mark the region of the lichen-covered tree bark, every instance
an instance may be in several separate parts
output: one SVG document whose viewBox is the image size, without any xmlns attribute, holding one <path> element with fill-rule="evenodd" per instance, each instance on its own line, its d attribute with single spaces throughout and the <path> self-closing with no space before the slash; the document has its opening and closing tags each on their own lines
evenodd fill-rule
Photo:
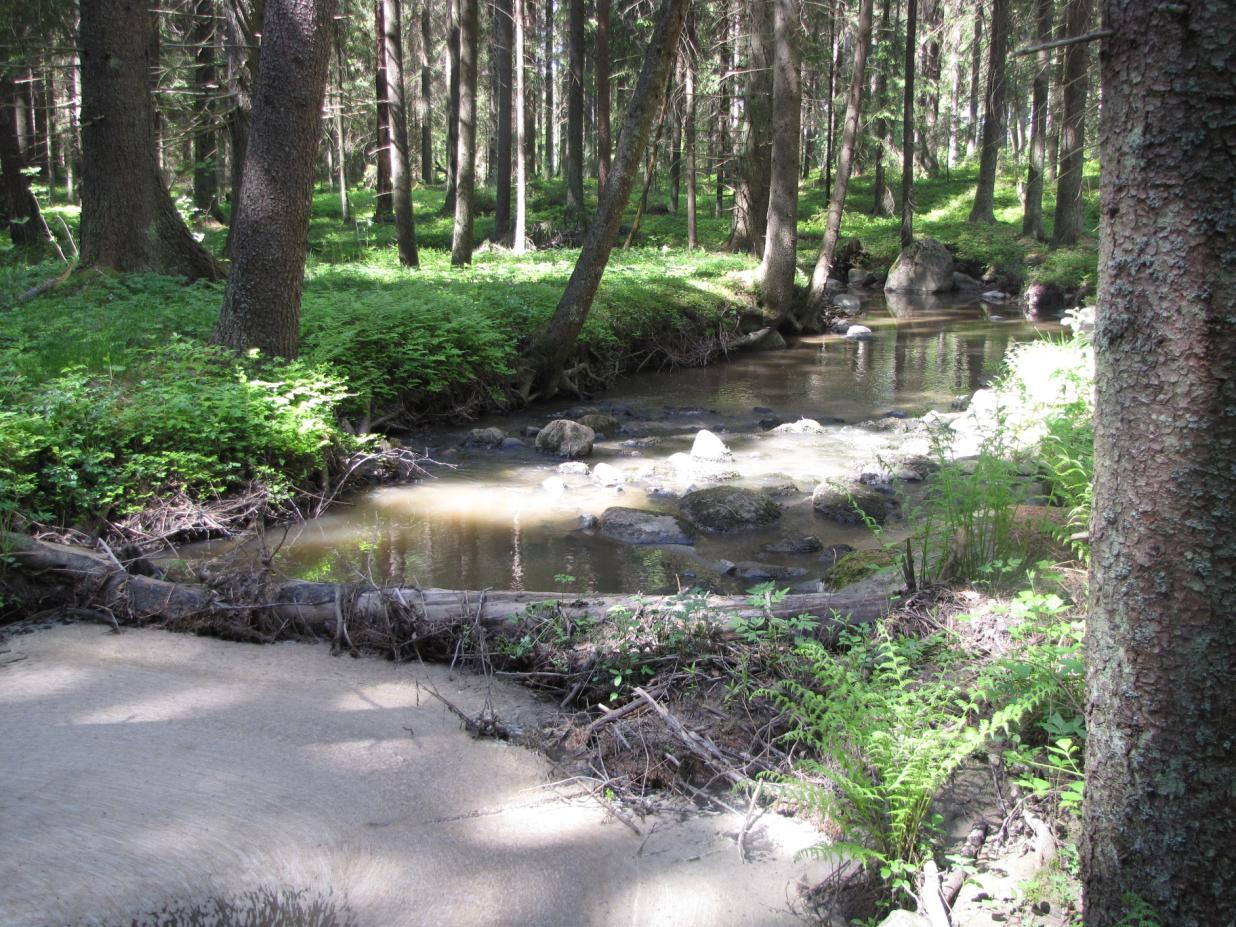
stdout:
<svg viewBox="0 0 1236 927">
<path fill-rule="evenodd" d="M 520 389 L 526 399 L 555 393 L 564 383 L 563 365 L 575 346 L 600 283 L 665 89 L 691 0 L 662 0 L 659 15 L 623 122 L 610 175 L 584 239 L 581 252 L 554 315 L 545 329 L 530 342 L 523 353 Z"/>
<path fill-rule="evenodd" d="M 990 41 L 980 154 L 980 167 L 974 202 L 968 221 L 979 223 L 994 223 L 994 194 L 999 152 L 1003 144 L 1005 129 L 1004 99 L 1005 95 L 1005 70 L 1008 34 L 1008 0 L 991 0 Z"/>
<path fill-rule="evenodd" d="M 759 272 L 763 299 L 779 320 L 789 319 L 793 307 L 797 231 L 801 114 L 800 52 L 798 44 L 799 18 L 796 0 L 774 0 L 773 113 L 773 145 L 771 155 L 770 188 L 764 253 Z"/>
<path fill-rule="evenodd" d="M 1236 21 L 1226 0 L 1199 0 L 1173 7 L 1153 0 L 1105 0 L 1104 25 L 1113 32 L 1102 47 L 1100 298 L 1094 339 L 1096 356 L 1095 480 L 1091 534 L 1093 549 L 1092 608 L 1087 627 L 1088 738 L 1082 859 L 1087 927 L 1110 927 L 1120 922 L 1130 893 L 1149 905 L 1165 927 L 1215 927 L 1236 922 L 1236 678 L 1236 627 L 1236 317 L 1236 152 L 1232 127 L 1236 106 Z"/>
<path fill-rule="evenodd" d="M 459 9 L 459 69 L 458 117 L 454 224 L 452 238 L 451 262 L 454 267 L 471 264 L 474 239 L 474 213 L 477 89 L 477 40 L 479 24 L 479 0 L 457 0 Z"/>
<path fill-rule="evenodd" d="M 137 0 L 92 0 L 81 5 L 80 20 L 83 89 L 82 110 L 83 170 L 82 174 L 81 263 L 124 272 L 154 272 L 194 278 L 219 279 L 223 273 L 213 258 L 189 233 L 159 175 L 155 149 L 154 108 L 150 88 L 150 72 L 156 65 L 155 23 L 148 5 Z"/>
<path fill-rule="evenodd" d="M 255 348 L 270 356 L 295 357 L 298 349 L 300 309 L 320 118 L 330 53 L 335 0 L 266 0 L 262 29 L 262 53 L 255 86 L 252 123 L 245 157 L 239 213 L 233 234 L 233 262 L 222 307 L 212 341 L 239 350 Z"/>
</svg>

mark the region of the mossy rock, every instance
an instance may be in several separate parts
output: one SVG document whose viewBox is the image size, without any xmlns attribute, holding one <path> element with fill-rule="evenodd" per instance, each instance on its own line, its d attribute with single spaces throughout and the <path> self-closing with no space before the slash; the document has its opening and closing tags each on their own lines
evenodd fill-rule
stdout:
<svg viewBox="0 0 1236 927">
<path fill-rule="evenodd" d="M 843 589 L 880 572 L 896 569 L 899 563 L 900 551 L 895 548 L 875 548 L 855 551 L 844 556 L 829 570 L 825 577 L 826 585 L 835 590 Z"/>
<path fill-rule="evenodd" d="M 694 526 L 712 534 L 725 533 L 747 529 L 769 527 L 781 517 L 781 508 L 776 502 L 764 494 L 740 487 L 722 486 L 691 492 L 684 497 L 681 504 L 681 511 Z"/>
</svg>

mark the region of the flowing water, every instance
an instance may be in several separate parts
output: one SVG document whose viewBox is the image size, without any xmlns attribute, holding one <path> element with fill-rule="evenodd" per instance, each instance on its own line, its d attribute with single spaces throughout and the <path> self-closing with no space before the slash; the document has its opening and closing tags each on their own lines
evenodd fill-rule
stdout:
<svg viewBox="0 0 1236 927">
<path fill-rule="evenodd" d="M 839 526 L 812 511 L 810 493 L 821 481 L 853 479 L 865 466 L 899 452 L 925 450 L 922 434 L 907 436 L 900 418 L 942 408 L 981 387 L 997 372 L 1008 345 L 1055 326 L 1024 322 L 1012 305 L 989 312 L 980 303 L 869 296 L 861 322 L 874 330 L 870 341 L 852 341 L 835 335 L 803 337 L 783 351 L 747 354 L 707 368 L 633 375 L 586 409 L 615 415 L 623 426 L 598 442 L 587 464 L 607 463 L 621 471 L 623 484 L 603 487 L 587 474 L 558 474 L 560 460 L 538 453 L 530 436 L 496 450 L 460 446 L 471 428 L 497 426 L 514 439 L 554 418 L 579 416 L 586 407 L 570 402 L 545 403 L 518 414 L 408 435 L 405 442 L 448 466 L 432 468 L 436 478 L 407 485 L 383 486 L 355 495 L 324 516 L 292 528 L 274 563 L 286 575 L 318 580 L 357 580 L 450 588 L 495 588 L 603 592 L 663 592 L 691 586 L 736 591 L 754 583 L 719 572 L 717 561 L 756 562 L 788 568 L 800 588 L 811 588 L 828 569 L 820 554 L 772 554 L 764 547 L 788 537 L 816 536 L 826 545 L 877 546 L 867 528 Z M 607 539 L 585 525 L 611 505 L 676 512 L 676 497 L 700 482 L 666 464 L 671 454 L 689 452 L 698 430 L 707 428 L 722 438 L 734 454 L 735 483 L 771 492 L 784 511 L 774 528 L 719 537 L 698 536 L 692 546 L 631 546 Z M 784 435 L 766 430 L 772 416 L 788 423 L 805 416 L 826 426 L 820 435 Z"/>
</svg>

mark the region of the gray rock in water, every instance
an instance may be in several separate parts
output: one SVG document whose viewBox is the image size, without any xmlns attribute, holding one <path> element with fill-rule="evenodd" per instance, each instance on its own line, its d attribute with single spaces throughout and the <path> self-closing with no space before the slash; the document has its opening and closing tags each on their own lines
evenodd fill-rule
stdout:
<svg viewBox="0 0 1236 927">
<path fill-rule="evenodd" d="M 764 546 L 763 550 L 768 553 L 779 554 L 808 554 L 823 551 L 823 544 L 819 538 L 814 536 L 803 536 L 801 537 L 788 537 Z"/>
<path fill-rule="evenodd" d="M 472 429 L 462 443 L 466 447 L 496 448 L 502 445 L 507 436 L 501 429 L 494 427 Z"/>
<path fill-rule="evenodd" d="M 871 340 L 872 336 L 872 331 L 869 327 L 861 325 L 849 325 L 845 333 L 845 337 L 850 340 L 863 340 L 861 341 Z"/>
<path fill-rule="evenodd" d="M 526 425 L 521 430 L 521 434 L 525 437 L 535 438 L 539 433 L 541 429 L 538 426 Z"/>
<path fill-rule="evenodd" d="M 595 412 L 581 416 L 577 422 L 591 429 L 596 433 L 611 435 L 617 434 L 621 426 L 619 420 L 615 417 L 605 413 Z"/>
<path fill-rule="evenodd" d="M 590 513 L 580 514 L 577 521 L 578 527 L 582 530 L 591 530 L 596 528 L 599 522 L 598 517 Z"/>
<path fill-rule="evenodd" d="M 694 491 L 686 495 L 681 502 L 681 511 L 693 525 L 709 533 L 726 533 L 752 528 L 767 527 L 781 518 L 781 508 L 774 500 L 761 493 L 738 487 L 722 486 Z"/>
<path fill-rule="evenodd" d="M 597 464 L 593 467 L 592 476 L 593 480 L 603 486 L 617 486 L 625 483 L 625 477 L 621 471 L 609 464 L 602 462 Z"/>
<path fill-rule="evenodd" d="M 519 439 L 514 437 L 507 437 L 502 440 L 500 447 L 505 450 L 513 450 L 522 449 L 526 447 L 525 443 Z"/>
<path fill-rule="evenodd" d="M 954 288 L 953 255 L 940 243 L 928 237 L 914 241 L 901 251 L 889 272 L 884 289 L 888 291 L 935 293 L 949 291 Z"/>
<path fill-rule="evenodd" d="M 821 515 L 840 524 L 855 525 L 863 523 L 859 510 L 879 524 L 883 524 L 896 501 L 883 493 L 861 484 L 854 484 L 840 488 L 826 483 L 818 485 L 812 494 L 812 507 Z"/>
<path fill-rule="evenodd" d="M 591 454 L 596 433 L 589 427 L 567 419 L 559 419 L 551 422 L 538 433 L 536 440 L 536 446 L 538 450 L 573 459 L 587 456 Z"/>
<path fill-rule="evenodd" d="M 860 298 L 852 294 L 846 293 L 834 295 L 832 301 L 834 307 L 840 311 L 848 315 L 853 315 L 860 314 L 862 310 L 862 304 Z"/>
<path fill-rule="evenodd" d="M 612 507 L 605 510 L 600 519 L 600 533 L 614 540 L 635 545 L 673 544 L 682 545 L 692 543 L 684 525 L 674 516 L 625 507 Z"/>
<path fill-rule="evenodd" d="M 743 579 L 755 582 L 761 582 L 771 580 L 797 579 L 806 575 L 806 571 L 802 568 L 781 566 L 750 561 L 740 561 L 734 565 L 734 574 Z"/>
<path fill-rule="evenodd" d="M 542 488 L 551 495 L 558 496 L 564 494 L 567 488 L 565 482 L 561 477 L 556 476 L 552 476 L 544 479 L 541 483 Z"/>
<path fill-rule="evenodd" d="M 587 475 L 589 471 L 588 465 L 577 461 L 569 461 L 561 464 L 556 468 L 558 473 L 564 476 L 573 476 Z"/>
<path fill-rule="evenodd" d="M 801 418 L 794 422 L 779 425 L 772 429 L 773 433 L 778 434 L 805 435 L 824 434 L 827 429 L 814 419 Z"/>
<path fill-rule="evenodd" d="M 690 453 L 691 457 L 698 460 L 717 461 L 728 461 L 733 459 L 733 455 L 729 449 L 719 437 L 707 429 L 703 429 L 697 433 Z"/>
</svg>

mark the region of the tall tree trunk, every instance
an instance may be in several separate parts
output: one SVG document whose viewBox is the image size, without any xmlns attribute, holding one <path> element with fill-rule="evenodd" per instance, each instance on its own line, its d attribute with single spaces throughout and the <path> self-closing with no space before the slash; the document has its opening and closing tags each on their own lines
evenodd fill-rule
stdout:
<svg viewBox="0 0 1236 927">
<path fill-rule="evenodd" d="M 78 202 L 79 196 L 80 158 L 80 65 L 76 51 L 69 61 L 67 82 L 68 96 L 66 103 L 68 124 L 65 147 L 66 183 L 66 199 L 71 204 Z"/>
<path fill-rule="evenodd" d="M 913 241 L 913 217 L 914 213 L 913 194 L 914 172 L 914 102 L 917 0 L 907 0 L 906 46 L 904 69 L 903 125 L 903 156 L 901 186 L 902 192 L 900 235 L 901 248 L 907 248 Z M 995 0 L 999 3 L 1005 0 Z"/>
<path fill-rule="evenodd" d="M 57 139 L 58 132 L 57 117 L 58 108 L 55 96 L 55 82 L 50 60 L 46 60 L 44 71 L 45 76 L 41 82 L 43 93 L 40 106 L 46 115 L 46 136 L 45 143 L 48 166 L 47 179 L 47 196 L 49 205 L 54 204 L 57 196 L 57 168 L 59 155 Z"/>
<path fill-rule="evenodd" d="M 568 109 L 567 130 L 566 184 L 566 212 L 573 222 L 582 219 L 584 207 L 583 188 L 583 130 L 584 94 L 583 83 L 584 61 L 584 0 L 568 0 L 569 14 L 569 29 L 568 34 L 569 58 L 567 96 Z"/>
<path fill-rule="evenodd" d="M 42 180 L 50 185 L 51 173 L 51 151 L 49 125 L 49 112 L 44 102 L 45 89 L 48 79 L 44 73 L 29 66 L 26 77 L 26 88 L 34 124 L 34 148 L 30 162 L 38 168 Z"/>
<path fill-rule="evenodd" d="M 596 87 L 598 174 L 599 188 L 604 187 L 610 167 L 612 149 L 611 128 L 610 124 L 609 49 L 610 0 L 596 0 L 597 33 L 596 38 Z"/>
<path fill-rule="evenodd" d="M 227 84 L 229 103 L 226 121 L 230 154 L 230 201 L 229 228 L 224 250 L 230 256 L 238 216 L 243 186 L 243 166 L 250 130 L 253 105 L 253 91 L 260 59 L 260 47 L 258 38 L 263 17 L 265 0 L 224 0 L 224 8 L 227 55 Z"/>
<path fill-rule="evenodd" d="M 753 253 L 762 257 L 763 252 L 771 166 L 771 119 L 772 73 L 769 51 L 772 43 L 770 19 L 766 3 L 761 0 L 746 0 L 742 7 L 745 19 L 748 54 L 747 75 L 743 113 L 745 135 L 740 166 L 740 176 L 735 192 L 730 236 L 726 246 L 727 250 Z"/>
<path fill-rule="evenodd" d="M 475 176 L 477 72 L 477 41 L 479 25 L 479 0 L 458 0 L 460 17 L 458 134 L 456 198 L 452 241 L 451 262 L 453 266 L 463 266 L 471 263 L 474 238 L 474 202 Z"/>
<path fill-rule="evenodd" d="M 883 114 L 887 104 L 888 86 L 886 68 L 876 68 L 873 91 L 873 102 L 879 114 L 875 121 L 875 155 L 873 193 L 873 215 L 880 217 L 892 217 L 896 207 L 895 198 L 886 177 L 885 155 L 891 154 L 893 147 L 892 133 L 888 121 Z M 891 50 L 893 37 L 890 13 L 891 0 L 882 0 L 879 33 L 879 43 Z"/>
<path fill-rule="evenodd" d="M 984 0 L 974 0 L 974 17 L 973 40 L 971 45 L 970 68 L 969 117 L 967 135 L 967 157 L 973 157 L 977 151 L 979 132 L 979 106 L 981 81 L 982 43 L 984 19 Z"/>
<path fill-rule="evenodd" d="M 255 85 L 253 119 L 245 157 L 242 198 L 235 230 L 233 261 L 221 310 L 212 341 L 239 350 L 258 349 L 268 356 L 295 357 L 298 349 L 300 309 L 321 108 L 329 64 L 335 0 L 267 0 L 262 23 L 262 54 Z"/>
<path fill-rule="evenodd" d="M 201 213 L 219 216 L 218 197 L 217 147 L 218 131 L 213 100 L 217 92 L 216 83 L 215 38 L 216 0 L 195 0 L 193 11 L 193 23 L 189 40 L 194 49 L 193 81 L 195 93 L 199 101 L 197 114 L 192 132 L 193 172 L 193 206 Z"/>
<path fill-rule="evenodd" d="M 82 264 L 127 272 L 156 272 L 193 278 L 219 279 L 223 273 L 211 255 L 190 235 L 160 177 L 155 157 L 154 109 L 150 88 L 153 18 L 146 5 L 123 0 L 96 0 L 82 5 L 80 22 L 83 75 L 83 199 L 80 231 Z"/>
<path fill-rule="evenodd" d="M 1043 175 L 1046 146 L 1046 122 L 1048 89 L 1051 67 L 1051 50 L 1044 49 L 1037 53 L 1031 108 L 1030 146 L 1022 234 L 1040 240 L 1044 238 L 1042 218 Z M 1053 0 L 1035 0 L 1036 41 L 1045 43 L 1051 40 L 1053 22 Z"/>
<path fill-rule="evenodd" d="M 524 24 L 525 17 L 524 0 L 514 0 L 513 18 L 513 41 L 515 129 L 515 213 L 512 243 L 514 253 L 518 255 L 524 254 L 526 249 L 526 178 L 528 158 L 526 143 L 525 53 Z"/>
<path fill-rule="evenodd" d="M 383 24 L 385 29 L 383 47 L 387 80 L 387 106 L 391 129 L 391 143 L 387 153 L 391 183 L 400 264 L 407 267 L 419 267 L 419 260 L 411 198 L 411 177 L 402 47 L 401 0 L 381 0 L 384 8 Z"/>
<path fill-rule="evenodd" d="M 335 104 L 333 118 L 336 149 L 338 191 L 340 200 L 340 220 L 346 224 L 350 218 L 350 207 L 348 191 L 346 163 L 347 143 L 344 118 L 346 71 L 344 50 L 345 36 L 343 20 L 338 20 L 336 24 L 334 39 L 336 66 Z"/>
<path fill-rule="evenodd" d="M 1231 116 L 1236 110 L 1236 30 L 1229 3 L 1201 2 L 1171 8 L 1153 0 L 1105 0 L 1102 60 L 1100 281 L 1095 344 L 1096 374 L 1092 603 L 1086 630 L 1088 732 L 1082 861 L 1086 925 L 1096 927 L 1151 921 L 1175 927 L 1211 927 L 1236 923 L 1236 829 L 1233 822 L 1236 636 L 1232 632 L 1232 604 L 1236 597 L 1236 407 L 1232 394 L 1236 378 L 1236 226 L 1231 205 L 1236 179 Z M 1154 918 L 1130 917 L 1129 895 L 1151 907 Z"/>
<path fill-rule="evenodd" d="M 454 216 L 457 212 L 457 195 L 459 164 L 460 110 L 461 89 L 460 78 L 461 56 L 461 0 L 447 0 L 448 12 L 448 30 L 447 59 L 449 72 L 448 79 L 447 185 L 442 214 Z"/>
<path fill-rule="evenodd" d="M 682 164 L 682 111 L 676 104 L 678 98 L 675 89 L 680 82 L 681 66 L 681 54 L 671 78 L 670 92 L 671 100 L 668 109 L 668 117 L 671 121 L 669 145 L 669 186 L 667 204 L 668 213 L 673 216 L 678 216 L 681 190 Z"/>
<path fill-rule="evenodd" d="M 730 91 L 732 76 L 730 72 L 731 67 L 732 44 L 730 38 L 730 15 L 729 0 L 722 0 L 718 41 L 719 51 L 718 75 L 719 91 L 717 110 L 715 165 L 716 177 L 714 217 L 719 219 L 724 209 L 725 189 L 732 155 L 729 129 L 731 104 Z"/>
<path fill-rule="evenodd" d="M 833 174 L 835 158 L 836 122 L 835 104 L 839 70 L 840 40 L 840 30 L 836 27 L 841 6 L 841 0 L 829 0 L 829 42 L 830 52 L 828 68 L 828 98 L 826 104 L 826 129 L 825 156 L 818 184 L 823 188 L 825 199 L 831 199 L 833 187 Z"/>
<path fill-rule="evenodd" d="M 554 103 L 554 51 L 553 47 L 554 25 L 554 0 L 545 0 L 544 68 L 545 102 L 545 138 L 544 143 L 545 173 L 546 178 L 551 178 L 555 172 L 555 139 L 556 121 Z"/>
<path fill-rule="evenodd" d="M 779 322 L 792 319 L 796 257 L 801 115 L 800 57 L 797 34 L 800 25 L 796 0 L 774 0 L 773 119 L 773 141 L 771 157 L 770 191 L 766 227 L 766 243 L 759 271 L 762 295 L 767 306 L 774 311 Z"/>
<path fill-rule="evenodd" d="M 941 50 L 940 35 L 944 21 L 943 0 L 925 0 L 922 18 L 926 32 L 922 44 L 922 80 L 918 102 L 917 139 L 915 147 L 916 161 L 923 172 L 932 178 L 939 173 L 939 163 L 936 153 L 939 106 L 939 83 L 941 75 Z"/>
<path fill-rule="evenodd" d="M 979 223 L 994 223 L 994 196 L 999 152 L 1003 144 L 1004 128 L 1005 62 L 1007 55 L 1008 16 L 1008 0 L 991 0 L 991 31 L 987 83 L 985 98 L 979 174 L 975 194 L 975 199 L 969 221 Z"/>
<path fill-rule="evenodd" d="M 376 146 L 375 222 L 389 222 L 392 216 L 393 194 L 390 165 L 392 144 L 390 106 L 389 65 L 385 47 L 387 28 L 385 21 L 387 10 L 385 0 L 374 0 L 375 38 Z"/>
<path fill-rule="evenodd" d="M 689 249 L 699 248 L 698 233 L 697 194 L 697 106 L 695 86 L 695 77 L 696 71 L 694 33 L 693 25 L 688 23 L 689 49 L 684 58 L 684 83 L 687 209 L 687 245 Z"/>
<path fill-rule="evenodd" d="M 433 126 L 431 98 L 432 92 L 432 74 L 430 64 L 431 60 L 432 32 L 430 6 L 429 0 L 423 0 L 420 19 L 421 38 L 419 52 L 420 78 L 420 92 L 418 100 L 418 120 L 420 127 L 420 173 L 422 185 L 428 186 L 434 182 L 434 172 L 432 142 L 433 136 Z"/>
<path fill-rule="evenodd" d="M 496 183 L 494 241 L 502 241 L 509 239 L 511 231 L 512 107 L 512 60 L 513 26 L 512 0 L 495 0 L 496 30 L 495 43 L 491 51 L 494 58 L 498 95 L 495 179 Z"/>
<path fill-rule="evenodd" d="M 1088 93 L 1088 44 L 1078 43 L 1065 47 L 1063 54 L 1064 83 L 1063 92 L 1064 109 L 1061 130 L 1061 147 L 1052 244 L 1057 246 L 1077 244 L 1083 225 L 1082 180 L 1084 157 L 1085 115 Z M 1066 34 L 1071 37 L 1085 33 L 1091 20 L 1092 0 L 1068 0 L 1064 17 Z"/>
<path fill-rule="evenodd" d="M 830 200 L 824 236 L 813 271 L 808 298 L 808 309 L 815 314 L 825 309 L 827 296 L 827 282 L 832 266 L 839 236 L 844 202 L 851 171 L 862 110 L 862 93 L 866 81 L 865 70 L 871 39 L 873 16 L 873 0 L 861 0 L 852 77 L 848 92 L 842 144 L 837 170 L 836 182 Z"/>
<path fill-rule="evenodd" d="M 689 6 L 689 0 L 664 0 L 621 129 L 612 169 L 592 222 L 588 225 L 580 255 L 550 323 L 530 343 L 523 355 L 520 388 L 526 399 L 536 392 L 553 395 L 564 383 L 563 365 L 575 346 L 599 286 L 643 155 L 659 104 L 663 97 Z"/>
<path fill-rule="evenodd" d="M 0 72 L 0 168 L 9 234 L 14 245 L 31 245 L 47 240 L 46 228 L 37 200 L 31 191 L 29 179 L 25 173 L 27 164 L 21 150 L 18 101 L 20 94 L 19 86 L 8 72 Z"/>
</svg>

